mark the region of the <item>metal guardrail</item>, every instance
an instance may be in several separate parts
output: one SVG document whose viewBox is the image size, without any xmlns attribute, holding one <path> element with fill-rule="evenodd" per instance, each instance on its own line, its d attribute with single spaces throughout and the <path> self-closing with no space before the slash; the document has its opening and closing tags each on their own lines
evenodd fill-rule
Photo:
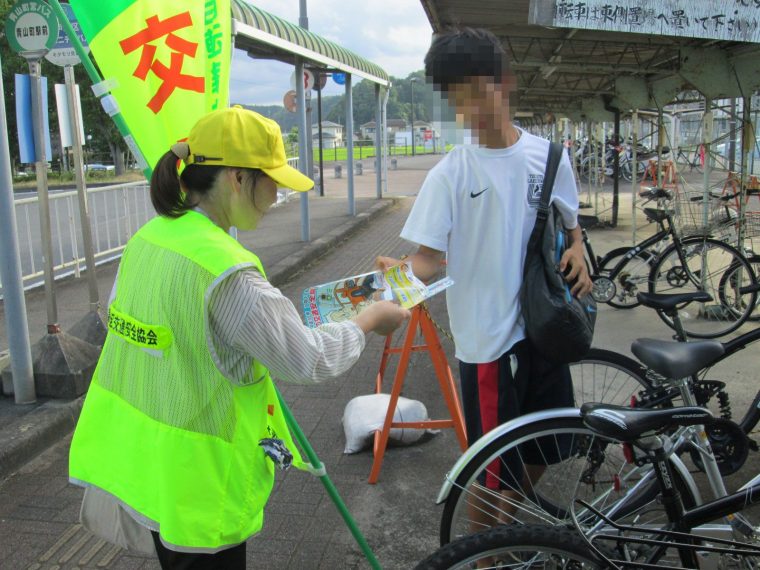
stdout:
<svg viewBox="0 0 760 570">
<path fill-rule="evenodd" d="M 139 227 L 155 215 L 149 196 L 149 186 L 146 181 L 132 182 L 87 189 L 96 264 L 97 265 L 119 258 L 127 241 Z M 76 190 L 66 191 L 51 191 L 49 195 L 55 278 L 59 279 L 73 274 L 77 276 L 86 268 L 82 238 L 77 194 Z M 43 256 L 39 221 L 38 198 L 36 194 L 14 200 L 16 215 L 24 289 L 28 289 L 43 285 L 44 279 Z"/>
<path fill-rule="evenodd" d="M 139 227 L 156 215 L 150 201 L 148 181 L 140 181 L 87 189 L 88 201 L 95 253 L 96 266 L 121 258 L 124 247 L 129 239 Z M 55 276 L 56 280 L 72 275 L 78 276 L 86 267 L 76 190 L 66 191 L 50 191 L 49 195 Z M 44 270 L 38 207 L 38 199 L 36 192 L 14 200 L 24 289 L 30 289 L 44 285 Z M 278 205 L 288 201 L 292 192 L 284 189 L 278 197 Z M 290 158 L 287 162 L 298 169 L 298 158 Z M 0 298 L 3 292 L 0 283 Z"/>
</svg>

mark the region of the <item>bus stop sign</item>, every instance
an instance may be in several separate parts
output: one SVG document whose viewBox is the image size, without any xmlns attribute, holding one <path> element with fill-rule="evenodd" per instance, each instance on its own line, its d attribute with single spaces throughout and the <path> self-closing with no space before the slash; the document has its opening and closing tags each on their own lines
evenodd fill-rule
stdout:
<svg viewBox="0 0 760 570">
<path fill-rule="evenodd" d="M 58 37 L 59 24 L 51 6 L 39 0 L 22 0 L 13 5 L 7 15 L 5 25 L 6 36 L 12 49 L 24 57 L 34 59 L 38 58 L 52 48 Z"/>
</svg>

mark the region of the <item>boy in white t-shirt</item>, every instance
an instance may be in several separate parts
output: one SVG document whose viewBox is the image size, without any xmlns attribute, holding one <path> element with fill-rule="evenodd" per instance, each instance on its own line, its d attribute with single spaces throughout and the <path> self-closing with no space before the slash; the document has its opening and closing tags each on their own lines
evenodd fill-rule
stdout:
<svg viewBox="0 0 760 570">
<path fill-rule="evenodd" d="M 574 405 L 568 365 L 555 366 L 538 356 L 527 341 L 522 320 L 519 296 L 528 241 L 535 222 L 550 142 L 516 128 L 510 120 L 509 94 L 516 86 L 503 49 L 497 38 L 488 31 L 465 28 L 435 35 L 425 60 L 426 76 L 456 110 L 457 120 L 469 129 L 477 144 L 455 147 L 428 174 L 400 236 L 419 245 L 418 251 L 410 257 L 415 274 L 425 281 L 432 279 L 444 263 L 455 284 L 447 290 L 447 305 L 460 368 L 463 403 L 469 444 L 501 423 L 533 411 Z M 571 239 L 560 264 L 575 296 L 589 294 L 592 285 L 584 259 L 581 231 L 577 223 L 578 198 L 574 178 L 567 154 L 563 154 L 553 189 L 552 202 L 558 206 Z M 509 494 L 510 478 L 497 470 L 499 462 L 495 462 L 496 472 L 489 472 L 483 484 Z M 528 461 L 528 476 L 535 481 L 551 458 Z M 382 256 L 376 263 L 384 269 L 399 262 Z"/>
</svg>

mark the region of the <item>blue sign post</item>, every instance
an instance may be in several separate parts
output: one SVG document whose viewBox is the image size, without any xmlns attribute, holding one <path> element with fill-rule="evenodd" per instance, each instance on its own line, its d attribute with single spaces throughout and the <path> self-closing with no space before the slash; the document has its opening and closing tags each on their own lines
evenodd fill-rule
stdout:
<svg viewBox="0 0 760 570">
<path fill-rule="evenodd" d="M 15 99 L 17 130 L 21 163 L 30 164 L 37 162 L 35 149 L 32 94 L 31 93 L 31 79 L 29 75 L 15 74 Z M 42 86 L 41 90 L 45 135 L 45 157 L 52 157 L 49 123 L 47 88 L 47 77 L 40 77 Z"/>
</svg>

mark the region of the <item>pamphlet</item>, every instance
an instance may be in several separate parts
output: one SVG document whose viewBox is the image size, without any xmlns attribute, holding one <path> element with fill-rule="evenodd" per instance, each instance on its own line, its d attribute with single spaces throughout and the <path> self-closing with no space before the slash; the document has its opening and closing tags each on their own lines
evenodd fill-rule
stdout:
<svg viewBox="0 0 760 570">
<path fill-rule="evenodd" d="M 414 276 L 410 263 L 405 262 L 391 268 L 387 272 L 374 271 L 307 288 L 302 292 L 302 302 L 303 312 L 307 326 L 316 327 L 326 323 L 339 322 L 352 318 L 372 303 L 382 300 L 396 300 L 403 308 L 411 308 L 447 288 L 453 284 L 453 279 L 446 277 L 427 286 Z"/>
</svg>

